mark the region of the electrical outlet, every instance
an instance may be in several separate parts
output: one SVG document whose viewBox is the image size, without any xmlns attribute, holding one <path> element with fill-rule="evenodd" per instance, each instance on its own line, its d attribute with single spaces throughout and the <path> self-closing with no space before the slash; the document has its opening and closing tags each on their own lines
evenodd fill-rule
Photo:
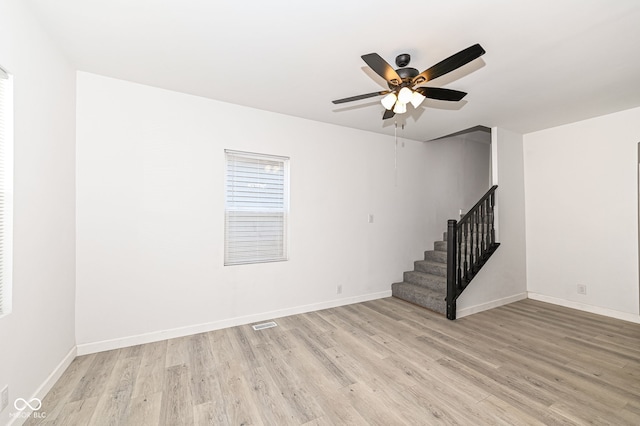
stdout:
<svg viewBox="0 0 640 426">
<path fill-rule="evenodd" d="M 337 294 L 341 294 L 342 292 L 342 285 L 338 285 L 337 288 Z"/>
<path fill-rule="evenodd" d="M 582 295 L 586 295 L 587 293 L 587 286 L 583 284 L 578 284 L 577 287 L 577 293 Z"/>
<path fill-rule="evenodd" d="M 7 384 L 2 390 L 0 393 L 1 394 L 0 401 L 0 412 L 4 410 L 8 405 L 9 401 L 9 389 Z"/>
<path fill-rule="evenodd" d="M 369 214 L 368 217 L 368 223 L 373 223 L 374 221 L 374 216 L 373 214 Z"/>
</svg>

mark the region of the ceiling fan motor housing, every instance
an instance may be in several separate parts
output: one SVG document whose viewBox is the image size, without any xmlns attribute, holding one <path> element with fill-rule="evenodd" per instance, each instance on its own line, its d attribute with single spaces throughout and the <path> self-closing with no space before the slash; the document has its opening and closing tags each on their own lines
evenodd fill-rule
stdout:
<svg viewBox="0 0 640 426">
<path fill-rule="evenodd" d="M 401 84 L 396 85 L 388 83 L 389 88 L 393 90 L 394 89 L 399 87 L 403 87 L 412 86 L 413 81 L 415 77 L 419 75 L 419 71 L 414 68 L 407 67 L 405 68 L 400 68 L 395 71 L 402 80 Z"/>
</svg>

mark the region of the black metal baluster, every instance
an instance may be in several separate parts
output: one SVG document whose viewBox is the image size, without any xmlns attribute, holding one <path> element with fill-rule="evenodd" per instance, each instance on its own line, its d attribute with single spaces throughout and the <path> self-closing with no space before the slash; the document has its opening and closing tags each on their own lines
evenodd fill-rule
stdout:
<svg viewBox="0 0 640 426">
<path fill-rule="evenodd" d="M 486 249 L 485 233 L 486 211 L 485 207 L 486 203 L 487 202 L 483 202 L 480 206 L 480 217 L 481 223 L 480 228 L 481 232 L 480 239 L 481 237 L 480 248 L 480 252 L 481 256 L 484 256 L 484 253 Z"/>
<path fill-rule="evenodd" d="M 463 222 L 464 242 L 464 263 L 463 268 L 465 281 L 469 280 L 468 279 L 468 221 Z"/>
<path fill-rule="evenodd" d="M 471 271 L 471 275 L 469 279 L 473 278 L 473 274 L 475 273 L 475 268 L 474 266 L 476 262 L 476 240 L 478 233 L 476 225 L 477 218 L 477 210 L 474 210 L 471 214 L 471 245 L 469 248 L 469 271 Z"/>
<path fill-rule="evenodd" d="M 477 265 L 480 260 L 480 214 L 479 210 L 476 210 L 475 216 L 476 220 L 475 247 L 475 261 L 473 266 L 473 270 L 474 274 L 474 276 L 478 269 Z"/>
</svg>

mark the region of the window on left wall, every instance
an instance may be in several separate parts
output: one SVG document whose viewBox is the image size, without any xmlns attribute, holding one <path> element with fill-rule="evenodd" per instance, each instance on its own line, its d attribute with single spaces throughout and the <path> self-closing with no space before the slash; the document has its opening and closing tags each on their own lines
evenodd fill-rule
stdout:
<svg viewBox="0 0 640 426">
<path fill-rule="evenodd" d="M 230 265 L 283 261 L 288 260 L 289 171 L 289 158 L 278 156 L 225 150 L 226 162 L 225 207 L 225 252 L 224 265 Z"/>
<path fill-rule="evenodd" d="M 12 249 L 13 243 L 12 239 L 13 217 L 13 77 L 0 66 L 0 317 L 10 313 L 12 309 Z"/>
</svg>

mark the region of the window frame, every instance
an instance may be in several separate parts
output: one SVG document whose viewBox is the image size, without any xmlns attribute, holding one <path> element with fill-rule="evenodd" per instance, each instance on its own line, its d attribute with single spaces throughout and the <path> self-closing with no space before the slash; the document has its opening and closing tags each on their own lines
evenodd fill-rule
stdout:
<svg viewBox="0 0 640 426">
<path fill-rule="evenodd" d="M 0 314 L 0 318 L 9 315 L 12 311 L 13 233 L 13 147 L 14 143 L 13 126 L 14 113 L 13 90 L 13 75 L 0 66 L 0 93 L 0 204 Z"/>
<path fill-rule="evenodd" d="M 290 158 L 285 156 L 258 153 L 225 149 L 224 200 L 225 213 L 224 236 L 224 266 L 242 265 L 289 261 L 289 226 L 290 204 Z M 231 197 L 236 200 L 235 191 L 232 196 L 229 189 L 238 188 L 229 180 L 232 175 L 231 166 L 233 159 L 246 160 L 248 164 L 254 162 L 278 163 L 282 165 L 282 179 L 277 183 L 282 185 L 282 194 L 281 207 L 269 207 L 264 205 L 251 207 L 234 205 L 232 204 L 242 204 L 242 200 L 230 201 Z M 259 215 L 281 215 L 281 223 L 282 223 L 280 244 L 271 248 L 272 250 L 279 249 L 277 255 L 267 253 L 264 249 L 264 243 L 268 238 L 264 239 L 260 236 L 253 240 L 255 253 L 245 256 L 238 255 L 237 249 L 240 244 L 239 239 L 233 239 L 229 236 L 233 233 L 233 213 L 240 215 L 244 213 Z M 256 235 L 265 229 L 258 229 L 261 224 L 265 226 L 275 221 L 268 219 L 264 221 L 256 221 Z M 255 177 L 269 176 L 267 174 L 260 172 Z M 251 188 L 261 187 L 265 184 L 257 184 Z"/>
</svg>

